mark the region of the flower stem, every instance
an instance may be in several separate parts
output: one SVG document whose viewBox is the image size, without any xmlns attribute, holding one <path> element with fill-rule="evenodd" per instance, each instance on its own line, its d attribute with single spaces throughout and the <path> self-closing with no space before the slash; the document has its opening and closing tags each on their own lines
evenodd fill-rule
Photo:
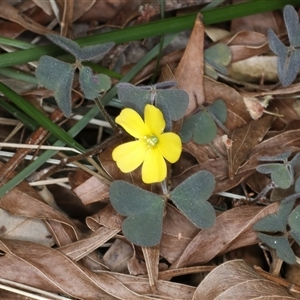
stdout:
<svg viewBox="0 0 300 300">
<path fill-rule="evenodd" d="M 168 191 L 166 183 L 166 180 L 163 180 L 161 183 L 161 185 L 163 193 L 165 196 L 168 195 Z"/>
</svg>

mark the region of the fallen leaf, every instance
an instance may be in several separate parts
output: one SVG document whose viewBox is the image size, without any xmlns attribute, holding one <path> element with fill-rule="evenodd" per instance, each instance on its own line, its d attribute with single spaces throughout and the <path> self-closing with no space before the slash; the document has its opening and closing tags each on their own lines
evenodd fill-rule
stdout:
<svg viewBox="0 0 300 300">
<path fill-rule="evenodd" d="M 275 299 L 289 300 L 296 299 L 290 295 L 287 290 L 278 284 L 264 278 L 242 260 L 233 260 L 222 264 L 213 270 L 199 285 L 192 299 L 194 300 L 199 299 L 215 300 L 244 299 L 254 299 L 271 300 Z"/>
<path fill-rule="evenodd" d="M 278 203 L 273 204 L 263 208 L 256 206 L 243 206 L 234 208 L 225 212 L 218 216 L 214 225 L 210 228 L 201 230 L 189 244 L 178 259 L 172 264 L 171 269 L 206 263 L 218 255 L 220 255 L 232 250 L 242 247 L 255 244 L 257 243 L 256 233 L 251 227 L 260 219 L 269 214 L 277 212 L 278 208 Z"/>
<path fill-rule="evenodd" d="M 228 150 L 229 178 L 232 179 L 237 172 L 242 163 L 245 162 L 251 151 L 263 138 L 271 126 L 273 121 L 274 117 L 270 116 L 266 116 L 256 121 L 252 121 L 247 125 L 243 127 L 239 128 L 232 132 L 230 138 L 233 142 L 232 146 Z"/>
<path fill-rule="evenodd" d="M 203 104 L 204 100 L 203 79 L 203 69 L 204 63 L 203 58 L 204 36 L 204 26 L 200 19 L 200 15 L 198 15 L 188 44 L 185 51 L 183 56 L 176 70 L 174 75 L 178 83 L 178 88 L 186 91 L 189 95 L 189 105 L 185 115 L 191 114 L 197 107 L 199 105 Z"/>
</svg>

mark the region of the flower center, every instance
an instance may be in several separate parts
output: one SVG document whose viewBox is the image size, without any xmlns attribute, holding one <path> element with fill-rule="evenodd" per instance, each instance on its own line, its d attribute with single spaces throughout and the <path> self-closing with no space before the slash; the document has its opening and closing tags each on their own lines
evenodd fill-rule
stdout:
<svg viewBox="0 0 300 300">
<path fill-rule="evenodd" d="M 160 140 L 154 135 L 150 136 L 145 136 L 145 139 L 147 147 L 150 148 L 154 147 L 158 142 Z"/>
</svg>

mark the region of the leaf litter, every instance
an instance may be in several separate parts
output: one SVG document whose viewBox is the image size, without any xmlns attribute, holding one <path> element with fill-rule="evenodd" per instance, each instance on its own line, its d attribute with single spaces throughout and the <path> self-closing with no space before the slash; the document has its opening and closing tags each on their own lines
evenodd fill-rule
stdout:
<svg viewBox="0 0 300 300">
<path fill-rule="evenodd" d="M 256 169 L 261 163 L 259 157 L 275 156 L 288 151 L 294 156 L 300 149 L 299 114 L 295 97 L 299 89 L 297 82 L 283 88 L 274 86 L 278 79 L 277 74 L 263 74 L 257 63 L 259 58 L 265 73 L 271 72 L 266 66 L 268 56 L 275 56 L 269 51 L 268 34 L 269 27 L 276 34 L 286 34 L 282 15 L 278 11 L 264 14 L 264 23 L 259 15 L 241 18 L 231 22 L 231 29 L 219 39 L 212 42 L 206 34 L 200 15 L 196 18 L 194 28 L 182 56 L 166 54 L 162 59 L 168 58 L 170 77 L 176 80 L 179 88 L 187 92 L 189 96 L 189 102 L 185 117 L 192 116 L 204 107 L 209 107 L 221 98 L 226 107 L 227 117 L 222 127 L 217 125 L 216 136 L 206 145 L 191 140 L 183 144 L 183 158 L 174 166 L 170 180 L 170 199 L 174 198 L 173 203 L 167 203 L 162 214 L 161 238 L 156 246 L 140 247 L 129 242 L 122 230 L 123 216 L 119 215 L 111 205 L 108 178 L 114 181 L 123 180 L 153 193 L 159 191 L 159 187 L 146 185 L 141 181 L 139 170 L 128 174 L 121 173 L 111 158 L 112 149 L 125 140 L 118 140 L 99 151 L 98 159 L 107 177 L 102 180 L 82 170 L 68 173 L 69 192 L 63 195 L 58 193 L 54 186 L 50 189 L 58 205 L 64 207 L 64 212 L 49 204 L 25 180 L 0 199 L 0 277 L 73 299 L 284 299 L 297 299 L 299 295 L 288 292 L 287 285 L 274 278 L 275 271 L 269 279 L 251 265 L 252 257 L 242 256 L 243 261 L 235 257 L 235 250 L 241 249 L 245 254 L 250 246 L 256 246 L 264 263 L 260 267 L 271 271 L 277 259 L 273 250 L 262 246 L 253 227 L 256 222 L 268 216 L 276 216 L 280 202 L 267 201 L 285 194 L 275 190 L 272 195 L 264 195 L 266 202 L 254 202 L 251 198 L 271 182 L 269 174 L 259 174 Z M 157 7 L 152 8 L 144 1 L 115 1 L 113 10 L 109 0 L 103 1 L 75 1 L 72 9 L 64 2 L 49 5 L 48 1 L 32 1 L 31 7 L 3 4 L 1 15 L 7 27 L 0 25 L 1 36 L 17 38 L 25 29 L 42 36 L 53 32 L 45 26 L 49 19 L 60 25 L 61 36 L 72 36 L 70 29 L 79 20 L 90 23 L 93 31 L 101 30 L 93 23 L 96 7 L 102 24 L 109 26 L 123 25 L 129 20 L 139 23 L 149 22 L 150 18 L 159 14 Z M 192 189 L 188 184 L 181 185 L 186 179 L 208 171 L 215 176 L 214 192 L 207 202 L 202 203 L 204 210 L 209 208 L 208 218 L 216 222 L 200 229 L 187 218 L 193 214 L 179 196 L 182 188 Z M 16 168 L 29 152 L 23 149 L 7 163 L 1 165 L 1 179 L 3 183 L 14 176 Z M 214 67 L 214 80 L 204 75 L 205 61 L 204 50 L 221 44 L 209 52 L 210 66 Z M 47 133 L 41 129 L 32 134 L 25 133 L 28 143 L 40 144 Z M 132 64 L 125 49 L 121 58 L 115 60 L 115 70 L 126 69 Z M 229 49 L 231 59 L 228 66 L 229 57 L 212 59 L 219 47 Z M 165 1 L 172 12 L 181 12 L 180 1 Z M 297 241 L 297 211 L 293 210 L 290 219 Z M 242 78 L 250 72 L 247 63 L 258 71 L 256 78 L 251 77 L 251 82 Z M 58 110 L 50 116 L 54 122 L 60 122 L 64 116 Z M 81 217 L 72 217 L 71 207 L 80 207 L 76 213 Z M 188 1 L 186 6 L 201 5 L 202 1 Z M 210 37 L 217 36 L 217 28 L 210 28 Z M 72 103 L 81 98 L 72 91 Z M 298 21 L 289 7 L 288 14 L 293 14 L 293 25 Z M 104 63 L 114 64 L 110 57 L 105 57 Z M 138 14 L 138 5 L 142 5 L 144 15 Z M 180 128 L 182 122 L 177 120 L 173 127 Z M 283 42 L 279 38 L 271 48 Z M 289 74 L 286 68 L 279 78 Z M 217 211 L 211 216 L 212 204 Z M 292 46 L 298 44 L 292 35 Z M 237 64 L 243 65 L 240 70 L 234 69 Z M 82 140 L 88 144 L 87 136 L 82 136 Z M 140 82 L 147 82 L 147 78 L 140 77 Z M 289 24 L 289 39 L 293 33 Z M 67 128 L 71 127 L 71 121 L 66 121 Z M 269 262 L 268 255 L 272 256 L 273 262 Z M 30 72 L 30 67 L 23 65 L 25 69 Z M 15 86 L 25 83 L 16 81 Z M 39 9 L 35 15 L 32 8 Z M 80 91 L 75 81 L 76 92 Z M 11 294 L 9 299 L 18 299 Z M 65 10 L 67 14 L 56 14 Z M 170 279 L 182 275 L 175 281 Z M 108 15 L 100 15 L 105 10 Z M 194 196 L 191 191 L 191 204 Z M 296 286 L 300 283 L 290 281 Z M 95 127 L 87 129 L 93 131 Z"/>
</svg>

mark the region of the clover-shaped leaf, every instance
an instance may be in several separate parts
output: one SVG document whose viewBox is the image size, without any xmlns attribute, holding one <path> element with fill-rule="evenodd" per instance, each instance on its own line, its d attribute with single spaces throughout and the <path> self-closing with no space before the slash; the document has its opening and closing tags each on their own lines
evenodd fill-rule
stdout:
<svg viewBox="0 0 300 300">
<path fill-rule="evenodd" d="M 285 232 L 288 221 L 288 217 L 294 205 L 295 201 L 296 200 L 291 200 L 293 201 L 283 201 L 281 202 L 277 213 L 268 215 L 258 221 L 254 224 L 253 229 L 257 231 L 270 232 Z"/>
<path fill-rule="evenodd" d="M 180 211 L 193 223 L 200 228 L 206 228 L 211 227 L 214 223 L 216 218 L 214 209 L 211 204 L 207 201 L 212 194 L 214 190 L 215 186 L 215 181 L 214 177 L 211 172 L 205 171 L 201 171 L 191 176 L 174 189 L 170 194 L 170 198 Z"/>
<path fill-rule="evenodd" d="M 296 262 L 296 258 L 292 250 L 288 240 L 285 236 L 270 236 L 262 233 L 258 233 L 258 237 L 260 240 L 271 248 L 276 250 L 276 253 L 279 258 L 285 262 L 289 264 L 295 264 Z"/>
<path fill-rule="evenodd" d="M 38 68 L 37 68 L 35 73 L 39 83 L 48 89 L 54 91 L 54 96 L 60 109 L 61 109 L 68 118 L 71 114 L 71 90 L 74 73 L 75 69 L 72 65 L 58 60 L 49 56 L 42 56 L 40 59 Z"/>
<path fill-rule="evenodd" d="M 300 246 L 300 206 L 297 206 L 291 213 L 289 216 L 288 221 L 288 223 L 291 229 L 290 233 L 291 235 Z"/>
<path fill-rule="evenodd" d="M 201 111 L 185 119 L 182 126 L 180 133 L 181 138 L 183 142 L 187 142 L 192 138 L 197 143 L 202 145 L 210 143 L 217 135 L 217 127 L 214 119 L 218 120 L 220 123 L 224 123 L 227 118 L 227 109 L 225 104 L 223 100 L 219 99 L 215 101 L 215 102 L 208 106 L 207 110 Z"/>
<path fill-rule="evenodd" d="M 126 217 L 122 225 L 122 230 L 124 235 L 129 241 L 138 246 L 149 247 L 157 245 L 160 242 L 162 234 L 162 228 L 164 207 L 165 203 L 163 198 L 155 194 L 142 189 L 120 180 L 121 181 L 114 181 L 111 185 L 109 194 L 111 203 L 117 212 Z"/>
<path fill-rule="evenodd" d="M 59 35 L 53 34 L 46 34 L 47 38 L 60 47 L 71 54 L 77 59 L 80 61 L 84 61 L 99 60 L 103 58 L 111 49 L 114 45 L 113 41 L 108 43 L 97 45 L 81 47 L 75 42 L 69 39 Z"/>
<path fill-rule="evenodd" d="M 222 123 L 225 123 L 227 119 L 227 110 L 226 105 L 224 101 L 220 99 L 216 99 L 212 104 L 208 106 L 208 111 L 217 119 Z"/>
<path fill-rule="evenodd" d="M 125 107 L 129 107 L 135 110 L 142 115 L 146 104 L 151 104 L 155 103 L 158 108 L 162 111 L 165 117 L 169 116 L 171 120 L 175 121 L 180 119 L 183 117 L 188 105 L 189 100 L 188 95 L 185 91 L 176 89 L 169 89 L 170 87 L 175 86 L 176 82 L 164 82 L 151 86 L 143 86 L 137 87 L 132 85 L 128 83 L 121 83 L 117 85 L 118 92 L 118 96 L 120 100 Z"/>
<path fill-rule="evenodd" d="M 228 46 L 224 44 L 220 43 L 215 45 L 214 45 L 204 51 L 204 59 L 206 63 L 205 66 L 205 74 L 210 77 L 217 80 L 218 76 L 216 70 L 222 74 L 227 75 L 228 73 L 226 67 L 230 63 L 231 59 L 231 52 Z"/>
<path fill-rule="evenodd" d="M 295 48 L 300 46 L 300 31 L 299 18 L 298 14 L 295 10 L 292 5 L 287 5 L 284 9 L 284 19 L 287 30 L 290 43 L 291 47 L 287 47 L 281 42 L 272 29 L 268 29 L 268 36 L 270 49 L 278 56 L 278 62 L 277 66 L 278 74 L 280 80 L 283 86 L 287 86 L 291 84 L 295 79 L 299 70 L 300 64 L 300 50 Z"/>
<path fill-rule="evenodd" d="M 80 68 L 79 73 L 79 80 L 81 89 L 83 92 L 86 99 L 93 100 L 98 97 L 100 93 L 107 91 L 111 86 L 111 82 L 109 77 L 107 75 L 101 74 L 94 75 L 89 67 L 84 66 Z"/>
<path fill-rule="evenodd" d="M 263 161 L 278 161 L 287 162 L 287 159 L 290 157 L 291 153 L 290 151 L 285 151 L 287 152 L 283 152 L 275 156 L 267 156 L 259 157 L 258 160 Z"/>
<path fill-rule="evenodd" d="M 293 171 L 290 165 L 289 164 L 285 165 L 278 163 L 269 163 L 271 164 L 267 164 L 259 165 L 256 169 L 257 171 L 264 174 L 271 174 L 271 178 L 272 180 L 279 188 L 286 189 L 292 185 L 293 183 Z"/>
</svg>

